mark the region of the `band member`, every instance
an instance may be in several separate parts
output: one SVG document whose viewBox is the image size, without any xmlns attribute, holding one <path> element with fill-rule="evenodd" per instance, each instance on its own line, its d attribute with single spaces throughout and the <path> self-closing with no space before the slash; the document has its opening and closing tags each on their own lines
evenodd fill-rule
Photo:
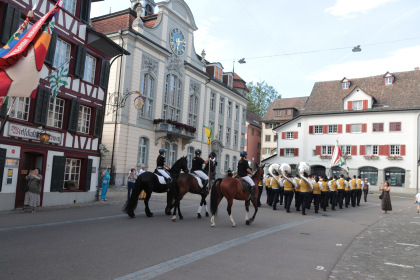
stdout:
<svg viewBox="0 0 420 280">
<path fill-rule="evenodd" d="M 349 202 L 350 204 L 351 194 L 352 188 L 350 184 L 350 178 L 348 177 L 345 182 L 347 183 L 344 190 L 345 190 L 345 207 L 348 208 Z"/>
<path fill-rule="evenodd" d="M 249 166 L 249 164 L 246 158 L 247 157 L 247 153 L 246 151 L 242 151 L 240 154 L 241 158 L 239 162 L 238 163 L 238 175 L 244 180 L 251 186 L 251 197 L 252 199 L 256 198 L 255 195 L 255 185 L 253 181 L 249 175 L 252 175 L 252 172 Z"/>
<path fill-rule="evenodd" d="M 202 184 L 203 186 L 201 190 L 201 193 L 205 193 L 206 191 L 206 187 L 209 180 L 208 176 L 203 172 L 203 163 L 204 165 L 207 164 L 209 161 L 209 157 L 205 162 L 201 157 L 201 153 L 202 153 L 200 149 L 196 149 L 195 152 L 195 156 L 192 160 L 192 166 L 191 171 L 195 173 L 196 175 L 202 179 Z"/>
<path fill-rule="evenodd" d="M 337 206 L 338 195 L 337 176 L 333 176 L 332 180 L 330 180 L 328 184 L 330 189 L 331 204 L 332 210 L 336 211 L 335 210 L 336 205 Z"/>
<path fill-rule="evenodd" d="M 258 189 L 259 193 L 258 191 L 257 206 L 259 207 L 261 206 L 261 202 L 260 200 L 263 190 L 263 179 L 262 177 L 259 181 L 258 185 Z"/>
<path fill-rule="evenodd" d="M 318 213 L 321 197 L 321 192 L 322 186 L 319 182 L 319 177 L 317 176 L 315 176 L 313 186 L 313 197 L 314 203 L 315 213 Z"/>
<path fill-rule="evenodd" d="M 344 175 L 342 174 L 341 173 L 340 177 L 341 178 L 337 180 L 338 187 L 337 185 L 338 197 L 338 204 L 340 209 L 342 209 L 343 205 L 343 201 L 345 197 L 345 188 L 348 184 L 346 180 L 344 179 Z"/>
<path fill-rule="evenodd" d="M 306 215 L 306 213 L 305 213 L 308 203 L 310 203 L 310 196 L 309 196 L 313 189 L 312 183 L 310 182 L 308 178 L 308 175 L 305 171 L 304 176 L 305 177 L 300 180 L 300 194 L 302 205 L 302 215 Z"/>
<path fill-rule="evenodd" d="M 368 178 L 365 178 L 365 181 L 363 183 L 363 189 L 364 197 L 364 201 L 367 202 L 367 197 L 369 190 L 369 185 L 370 185 L 368 181 Z"/>
<path fill-rule="evenodd" d="M 351 203 L 352 207 L 355 207 L 356 205 L 357 187 L 357 182 L 356 177 L 354 174 L 353 179 L 350 180 L 351 191 L 350 200 L 351 198 Z"/>
<path fill-rule="evenodd" d="M 360 202 L 362 194 L 363 182 L 363 180 L 362 180 L 360 175 L 359 175 L 357 180 L 356 183 L 357 181 L 356 194 L 356 205 L 359 206 L 360 206 Z"/>
<path fill-rule="evenodd" d="M 273 180 L 272 176 L 271 175 L 267 175 L 269 176 L 266 179 L 266 193 L 267 199 L 266 203 L 267 205 L 272 206 L 270 202 L 271 196 L 271 180 Z"/>
<path fill-rule="evenodd" d="M 290 209 L 291 203 L 293 199 L 294 193 L 294 188 L 298 187 L 296 182 L 291 174 L 286 174 L 286 175 L 288 179 L 284 178 L 283 181 L 284 190 L 285 202 L 285 208 L 287 213 L 290 213 Z"/>
<path fill-rule="evenodd" d="M 276 171 L 272 171 L 275 176 L 271 181 L 271 192 L 272 198 L 271 198 L 273 209 L 274 210 L 276 210 L 276 207 L 279 200 L 279 195 L 280 189 L 282 182 L 280 182 L 278 174 Z"/>
<path fill-rule="evenodd" d="M 300 193 L 301 195 L 300 188 L 301 188 L 300 183 L 300 178 L 297 176 L 295 176 L 295 179 L 297 183 L 297 188 L 296 186 L 294 191 L 295 197 L 295 205 L 296 211 L 298 211 L 299 213 L 301 204 L 302 203 Z"/>
<path fill-rule="evenodd" d="M 284 197 L 284 187 L 282 181 L 283 183 L 283 176 L 279 176 L 279 181 L 281 181 L 279 191 L 279 204 L 282 205 L 283 205 Z"/>
<path fill-rule="evenodd" d="M 159 155 L 157 159 L 157 171 L 164 177 L 167 184 L 169 185 L 171 178 L 169 174 L 166 170 L 170 170 L 170 167 L 166 164 L 166 160 L 164 156 L 165 152 L 165 151 L 162 147 L 159 151 Z"/>
<path fill-rule="evenodd" d="M 329 184 L 327 176 L 325 176 L 322 178 L 321 187 L 321 206 L 324 212 L 325 211 L 328 206 L 329 195 L 330 193 Z"/>
</svg>

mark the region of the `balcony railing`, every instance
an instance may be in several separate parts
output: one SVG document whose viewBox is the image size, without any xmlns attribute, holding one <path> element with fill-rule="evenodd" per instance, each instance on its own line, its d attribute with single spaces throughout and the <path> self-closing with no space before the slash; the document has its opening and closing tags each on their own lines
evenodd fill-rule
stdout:
<svg viewBox="0 0 420 280">
<path fill-rule="evenodd" d="M 191 143 L 194 138 L 196 138 L 196 134 L 191 130 L 195 130 L 195 128 L 180 123 L 172 124 L 166 121 L 158 120 L 154 120 L 155 130 L 155 144 L 157 145 L 160 138 L 164 138 L 170 142 L 176 142 L 180 139 L 182 139 L 182 145 L 184 149 L 187 144 Z"/>
</svg>

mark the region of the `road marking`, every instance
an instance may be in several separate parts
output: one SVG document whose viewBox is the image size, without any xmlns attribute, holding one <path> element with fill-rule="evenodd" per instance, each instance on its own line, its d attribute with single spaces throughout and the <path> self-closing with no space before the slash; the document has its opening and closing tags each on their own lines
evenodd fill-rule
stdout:
<svg viewBox="0 0 420 280">
<path fill-rule="evenodd" d="M 420 224 L 420 222 L 411 222 L 409 223 Z"/>
<path fill-rule="evenodd" d="M 407 246 L 412 246 L 416 247 L 420 246 L 420 245 L 414 244 L 401 243 L 397 243 L 395 244 Z"/>
<path fill-rule="evenodd" d="M 320 219 L 320 217 L 316 218 L 309 218 L 302 220 L 289 223 L 257 232 L 244 236 L 221 243 L 181 256 L 141 270 L 116 278 L 116 280 L 126 280 L 131 279 L 142 280 L 151 279 L 194 262 L 213 255 L 249 242 L 256 239 L 290 228 L 301 225 L 308 222 Z"/>
<path fill-rule="evenodd" d="M 336 246 L 342 246 L 342 244 L 336 244 Z"/>
<path fill-rule="evenodd" d="M 42 224 L 38 224 L 21 226 L 5 228 L 0 228 L 0 232 L 12 231 L 24 229 L 31 229 L 47 227 L 62 225 L 77 223 L 89 222 L 94 221 L 104 220 L 122 217 L 127 217 L 127 214 L 120 214 L 116 215 L 107 216 L 99 217 L 89 218 L 74 220 L 62 221 L 58 222 L 54 222 Z M 196 207 L 199 205 L 197 204 L 193 205 L 191 205 L 182 207 L 183 209 L 186 208 Z M 152 212 L 160 213 L 164 213 L 164 209 L 158 209 L 160 210 L 155 210 Z M 137 216 L 145 216 L 144 212 L 140 213 L 136 213 Z"/>
<path fill-rule="evenodd" d="M 390 263 L 384 263 L 387 265 L 396 266 L 406 268 L 414 268 L 413 266 L 400 264 Z"/>
</svg>

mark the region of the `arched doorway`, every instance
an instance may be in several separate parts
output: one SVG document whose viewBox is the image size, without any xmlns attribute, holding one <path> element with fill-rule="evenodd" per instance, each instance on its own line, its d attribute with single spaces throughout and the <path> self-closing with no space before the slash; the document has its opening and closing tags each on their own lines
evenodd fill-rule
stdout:
<svg viewBox="0 0 420 280">
<path fill-rule="evenodd" d="M 322 176 L 326 175 L 326 168 L 324 166 L 318 165 L 313 165 L 315 166 L 311 166 L 311 173 L 315 175 L 313 176 Z"/>
<path fill-rule="evenodd" d="M 333 166 L 332 168 L 331 166 L 332 174 L 330 171 L 331 175 L 332 176 L 337 176 L 337 178 L 339 177 L 342 172 L 342 168 L 339 166 Z"/>
<path fill-rule="evenodd" d="M 359 173 L 360 175 L 363 179 L 368 178 L 369 184 L 372 185 L 377 185 L 378 177 L 378 169 L 374 167 L 369 166 L 359 167 Z"/>
<path fill-rule="evenodd" d="M 405 169 L 400 168 L 396 167 L 385 168 L 385 180 L 388 181 L 389 185 L 392 186 L 404 187 L 405 185 Z"/>
</svg>

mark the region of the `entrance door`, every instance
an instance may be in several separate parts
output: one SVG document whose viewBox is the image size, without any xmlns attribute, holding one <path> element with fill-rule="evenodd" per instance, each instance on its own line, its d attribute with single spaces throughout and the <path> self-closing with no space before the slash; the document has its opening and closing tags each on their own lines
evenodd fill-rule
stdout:
<svg viewBox="0 0 420 280">
<path fill-rule="evenodd" d="M 37 168 L 41 169 L 41 176 L 42 172 L 43 160 L 44 156 L 42 154 L 30 152 L 24 152 L 23 155 L 23 159 L 20 168 L 20 170 L 16 192 L 15 208 L 22 207 L 24 204 L 24 198 L 25 194 L 23 190 L 24 190 L 25 185 L 29 182 L 24 178 L 29 174 L 30 170 Z M 43 190 L 41 189 L 41 195 Z M 41 203 L 42 205 L 42 198 Z"/>
</svg>

